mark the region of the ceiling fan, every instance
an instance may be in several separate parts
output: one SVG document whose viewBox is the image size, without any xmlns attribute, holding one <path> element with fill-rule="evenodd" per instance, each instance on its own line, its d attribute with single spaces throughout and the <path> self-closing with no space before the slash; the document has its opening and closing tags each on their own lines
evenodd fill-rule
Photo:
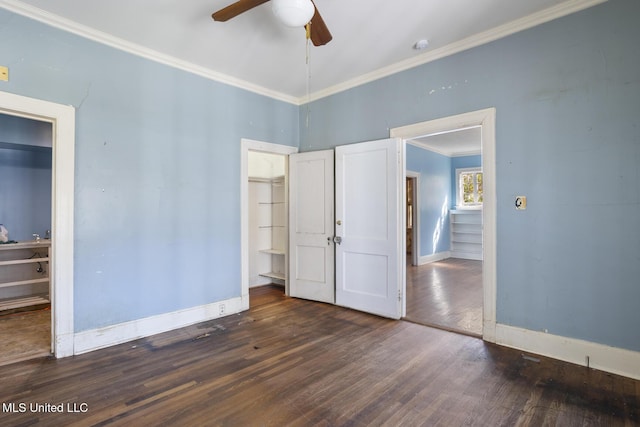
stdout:
<svg viewBox="0 0 640 427">
<path fill-rule="evenodd" d="M 286 25 L 295 27 L 299 26 L 307 28 L 307 35 L 315 46 L 320 46 L 328 43 L 332 40 L 332 36 L 325 23 L 312 0 L 240 0 L 212 14 L 212 18 L 216 21 L 224 22 L 260 5 L 269 1 L 272 1 L 272 12 Z"/>
</svg>

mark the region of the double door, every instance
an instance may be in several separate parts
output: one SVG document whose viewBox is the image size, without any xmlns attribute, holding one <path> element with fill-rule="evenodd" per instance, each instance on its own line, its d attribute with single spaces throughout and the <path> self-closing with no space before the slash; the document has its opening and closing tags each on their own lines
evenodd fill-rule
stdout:
<svg viewBox="0 0 640 427">
<path fill-rule="evenodd" d="M 289 155 L 290 192 L 289 197 L 289 287 L 291 296 L 335 304 L 391 318 L 400 318 L 402 313 L 402 271 L 401 266 L 403 218 L 402 211 L 404 170 L 401 141 L 394 138 L 336 147 L 337 149 Z"/>
</svg>

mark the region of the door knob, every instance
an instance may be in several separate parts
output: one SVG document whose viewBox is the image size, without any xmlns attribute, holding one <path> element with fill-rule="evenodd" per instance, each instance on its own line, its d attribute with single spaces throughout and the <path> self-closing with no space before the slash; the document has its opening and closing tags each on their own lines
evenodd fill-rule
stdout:
<svg viewBox="0 0 640 427">
<path fill-rule="evenodd" d="M 341 244 L 342 238 L 339 236 L 334 236 L 333 241 L 335 242 L 333 243 Z"/>
<path fill-rule="evenodd" d="M 336 223 L 338 225 L 342 225 L 342 221 L 341 220 L 337 220 Z"/>
</svg>

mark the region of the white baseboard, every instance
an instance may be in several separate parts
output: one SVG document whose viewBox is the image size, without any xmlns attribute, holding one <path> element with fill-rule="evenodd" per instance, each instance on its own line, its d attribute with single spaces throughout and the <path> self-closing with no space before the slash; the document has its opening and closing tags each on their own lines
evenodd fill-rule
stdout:
<svg viewBox="0 0 640 427">
<path fill-rule="evenodd" d="M 272 283 L 272 279 L 266 277 L 260 276 L 254 276 L 249 279 L 249 288 L 257 287 L 266 285 Z"/>
<path fill-rule="evenodd" d="M 243 297 L 239 297 L 187 309 L 172 312 L 105 327 L 76 333 L 74 337 L 74 354 L 80 354 L 130 341 L 180 328 L 194 324 L 238 313 L 244 310 Z"/>
<path fill-rule="evenodd" d="M 452 251 L 451 253 L 451 257 L 455 258 L 473 260 L 478 260 L 482 261 L 483 260 L 483 256 L 482 252 L 478 253 L 464 252 L 460 252 Z"/>
<path fill-rule="evenodd" d="M 73 333 L 67 333 L 65 334 L 58 334 L 56 337 L 56 343 L 54 347 L 55 358 L 62 358 L 66 357 L 73 356 L 74 342 L 75 337 Z"/>
<path fill-rule="evenodd" d="M 588 366 L 595 369 L 640 380 L 640 352 L 633 351 L 591 342 L 535 331 L 528 330 L 501 324 L 496 324 L 496 343 L 505 346 L 549 357 L 584 366 Z"/>
<path fill-rule="evenodd" d="M 443 251 L 445 252 L 441 252 L 430 255 L 423 256 L 419 257 L 418 262 L 419 265 L 423 265 L 426 264 L 443 260 L 451 257 L 451 252 L 449 251 Z"/>
</svg>

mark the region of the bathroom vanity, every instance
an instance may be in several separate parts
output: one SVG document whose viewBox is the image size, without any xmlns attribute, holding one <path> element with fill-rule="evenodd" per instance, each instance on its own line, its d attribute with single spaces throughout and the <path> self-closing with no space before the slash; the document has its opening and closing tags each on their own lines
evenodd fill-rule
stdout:
<svg viewBox="0 0 640 427">
<path fill-rule="evenodd" d="M 51 241 L 46 240 L 30 241 L 6 244 L 0 244 L 0 311 L 50 303 L 50 290 L 49 257 Z"/>
</svg>

